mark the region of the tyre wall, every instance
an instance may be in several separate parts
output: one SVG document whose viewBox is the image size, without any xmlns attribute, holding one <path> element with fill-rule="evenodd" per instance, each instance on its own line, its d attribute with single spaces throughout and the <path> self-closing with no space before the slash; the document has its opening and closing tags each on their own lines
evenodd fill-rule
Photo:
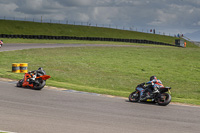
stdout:
<svg viewBox="0 0 200 133">
<path fill-rule="evenodd" d="M 0 38 L 14 38 L 31 39 L 46 39 L 63 40 L 81 40 L 98 41 L 106 41 L 121 42 L 134 43 L 151 44 L 161 45 L 174 46 L 174 45 L 166 43 L 153 41 L 148 40 L 132 39 L 126 39 L 114 38 L 110 38 L 94 37 L 84 37 L 68 36 L 56 36 L 40 35 L 12 35 L 4 34 L 0 34 Z"/>
</svg>

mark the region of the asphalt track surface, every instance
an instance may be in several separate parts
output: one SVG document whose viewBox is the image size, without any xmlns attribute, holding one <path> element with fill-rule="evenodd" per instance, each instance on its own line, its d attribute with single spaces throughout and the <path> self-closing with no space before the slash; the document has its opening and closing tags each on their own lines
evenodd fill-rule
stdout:
<svg viewBox="0 0 200 133">
<path fill-rule="evenodd" d="M 47 48 L 62 47 L 148 47 L 146 46 L 127 45 L 119 45 L 103 44 L 23 44 L 19 43 L 21 44 L 5 44 L 1 47 L 3 48 L 0 48 L 0 52 L 5 51 L 20 50 L 24 49 L 39 48 Z"/>
<path fill-rule="evenodd" d="M 81 133 L 153 133 L 157 132 L 168 133 L 200 133 L 200 107 L 170 104 L 164 107 L 153 104 L 135 103 L 128 102 L 128 99 L 124 98 L 101 95 L 90 93 L 86 93 L 60 89 L 58 88 L 46 87 L 40 91 L 29 89 L 15 87 L 16 81 L 12 81 L 0 79 L 0 130 L 9 131 L 20 133 Z M 14 50 L 17 44 L 13 47 L 10 46 L 10 50 Z M 28 46 L 29 48 L 33 46 Z"/>
</svg>

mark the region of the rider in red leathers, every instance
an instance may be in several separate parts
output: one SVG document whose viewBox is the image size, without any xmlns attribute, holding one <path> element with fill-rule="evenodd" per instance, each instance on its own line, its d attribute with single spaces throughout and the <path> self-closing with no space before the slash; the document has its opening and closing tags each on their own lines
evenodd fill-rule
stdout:
<svg viewBox="0 0 200 133">
<path fill-rule="evenodd" d="M 3 44 L 3 40 L 0 40 L 0 48 L 1 48 Z"/>
</svg>

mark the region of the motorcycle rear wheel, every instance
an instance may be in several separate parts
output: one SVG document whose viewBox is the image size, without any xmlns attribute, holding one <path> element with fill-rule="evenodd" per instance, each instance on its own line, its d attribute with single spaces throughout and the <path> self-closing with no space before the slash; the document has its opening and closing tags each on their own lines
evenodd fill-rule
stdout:
<svg viewBox="0 0 200 133">
<path fill-rule="evenodd" d="M 129 101 L 131 102 L 135 102 L 139 101 L 140 95 L 140 93 L 136 91 L 134 92 L 132 92 L 129 96 Z"/>
<path fill-rule="evenodd" d="M 171 101 L 171 95 L 167 93 L 162 93 L 160 97 L 160 99 L 159 97 L 157 103 L 158 101 L 158 105 L 164 106 L 168 105 Z"/>
</svg>

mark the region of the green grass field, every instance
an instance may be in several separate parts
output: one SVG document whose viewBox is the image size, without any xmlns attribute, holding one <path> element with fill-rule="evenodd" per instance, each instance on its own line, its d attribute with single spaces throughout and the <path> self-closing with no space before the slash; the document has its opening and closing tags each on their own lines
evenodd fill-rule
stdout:
<svg viewBox="0 0 200 133">
<path fill-rule="evenodd" d="M 23 74 L 12 73 L 11 70 L 12 63 L 28 62 L 29 64 L 28 70 L 33 70 L 39 67 L 43 67 L 48 74 L 52 76 L 47 82 L 47 85 L 55 86 L 70 89 L 113 95 L 127 97 L 135 88 L 137 84 L 148 81 L 150 76 L 155 75 L 162 81 L 165 86 L 172 86 L 172 101 L 177 102 L 200 105 L 200 76 L 200 60 L 199 48 L 188 48 L 166 47 L 72 47 L 70 48 L 53 48 L 41 49 L 38 53 L 38 49 L 0 52 L 0 77 L 16 79 L 23 78 Z"/>
</svg>

